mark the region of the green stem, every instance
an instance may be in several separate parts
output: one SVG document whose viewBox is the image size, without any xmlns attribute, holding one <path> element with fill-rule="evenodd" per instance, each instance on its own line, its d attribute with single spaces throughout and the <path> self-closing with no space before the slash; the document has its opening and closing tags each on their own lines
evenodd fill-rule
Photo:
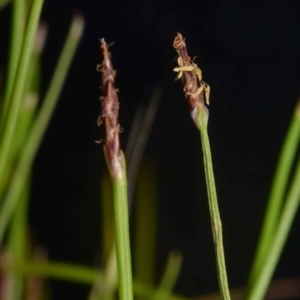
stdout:
<svg viewBox="0 0 300 300">
<path fill-rule="evenodd" d="M 28 276 L 40 276 L 58 280 L 62 280 L 91 285 L 96 281 L 103 280 L 103 274 L 98 270 L 89 267 L 78 265 L 61 262 L 57 262 L 51 261 L 52 262 L 24 261 L 17 261 L 19 262 L 14 262 L 10 265 L 0 266 L 4 270 L 10 270 L 18 274 L 22 274 Z M 146 285 L 140 282 L 134 282 L 134 286 L 133 284 L 135 294 L 146 299 L 152 298 L 156 293 L 156 289 L 148 285 Z M 168 297 L 168 300 L 188 300 L 188 298 L 179 296 L 173 294 Z M 164 300 L 167 298 L 159 297 L 159 300 Z"/>
<path fill-rule="evenodd" d="M 288 194 L 286 203 L 283 209 L 281 217 L 276 231 L 276 235 L 274 235 L 273 240 L 269 247 L 268 255 L 265 256 L 264 267 L 260 269 L 260 272 L 255 279 L 253 286 L 246 299 L 249 300 L 258 300 L 263 299 L 276 266 L 285 243 L 287 239 L 288 235 L 290 229 L 299 205 L 300 199 L 300 160 L 299 158 L 297 169 L 290 189 Z"/>
<path fill-rule="evenodd" d="M 55 279 L 59 280 L 63 280 L 76 282 L 84 284 L 89 284 L 93 283 L 96 279 L 102 278 L 102 274 L 98 270 L 87 267 L 65 263 L 59 262 L 42 262 L 34 261 L 30 262 L 24 261 L 16 261 L 8 268 L 17 274 L 23 274 L 27 276 L 41 276 Z"/>
<path fill-rule="evenodd" d="M 1 142 L 0 149 L 0 180 L 3 180 L 6 170 L 7 166 L 6 165 L 9 160 L 10 151 L 12 146 L 14 134 L 20 110 L 24 88 L 28 71 L 29 62 L 32 51 L 33 46 L 37 28 L 43 2 L 43 0 L 33 0 L 29 14 L 22 48 L 14 82 L 11 95 L 11 100 L 7 114 L 7 122 L 5 125 Z"/>
<path fill-rule="evenodd" d="M 13 212 L 22 192 L 23 187 L 25 183 L 35 156 L 49 122 L 65 80 L 69 68 L 83 30 L 83 20 L 81 16 L 75 15 L 70 30 L 56 68 L 51 82 L 39 113 L 28 136 L 27 141 L 22 152 L 17 168 L 13 176 L 11 185 L 0 213 L 0 244 L 1 244 L 4 234 Z"/>
<path fill-rule="evenodd" d="M 128 207 L 127 196 L 127 184 L 126 175 L 125 160 L 123 155 L 123 169 L 122 176 L 113 180 L 114 211 L 115 227 L 116 249 L 118 270 L 118 274 L 119 295 L 121 300 L 128 300 L 133 299 L 132 288 L 132 280 L 131 261 L 130 250 L 129 227 Z"/>
<path fill-rule="evenodd" d="M 300 136 L 300 102 L 298 102 L 284 142 L 273 182 L 264 220 L 262 230 L 260 236 L 256 253 L 250 274 L 247 289 L 250 291 L 254 282 L 262 269 L 269 250 L 275 235 L 276 229 L 281 213 L 287 184 L 295 157 Z"/>
<path fill-rule="evenodd" d="M 29 65 L 29 70 L 27 75 L 25 87 L 24 92 L 22 97 L 23 99 L 21 104 L 20 111 L 14 135 L 14 139 L 13 143 L 6 165 L 11 166 L 16 162 L 24 148 L 24 145 L 26 142 L 29 131 L 36 115 L 37 110 L 38 98 L 38 91 L 40 68 L 40 56 L 42 47 L 37 45 L 42 43 L 38 40 L 44 39 L 45 31 L 40 29 L 35 41 L 35 45 L 32 53 Z M 14 170 L 10 167 L 5 173 L 4 178 L 0 182 L 0 198 L 1 198 L 10 185 L 9 181 Z"/>
<path fill-rule="evenodd" d="M 201 139 L 203 152 L 205 173 L 207 188 L 209 205 L 211 220 L 215 249 L 220 290 L 222 298 L 226 300 L 230 300 L 230 295 L 228 285 L 224 253 L 222 234 L 222 227 L 220 215 L 218 207 L 217 195 L 216 190 L 213 169 L 210 146 L 209 139 L 207 131 L 208 115 L 208 109 L 204 106 L 200 105 L 195 107 L 196 116 L 195 122 L 200 132 Z"/>
<path fill-rule="evenodd" d="M 9 53 L 8 69 L 7 73 L 6 82 L 5 92 L 2 105 L 0 129 L 2 133 L 6 119 L 9 106 L 14 80 L 16 76 L 16 71 L 18 63 L 20 57 L 20 53 L 22 45 L 22 40 L 24 33 L 25 22 L 26 16 L 26 1 L 22 0 L 14 0 L 13 2 L 11 32 L 11 37 Z"/>
<path fill-rule="evenodd" d="M 27 178 L 25 187 L 22 196 L 21 200 L 16 208 L 12 219 L 11 226 L 8 236 L 8 250 L 11 257 L 12 261 L 25 261 L 28 250 L 28 245 L 27 240 L 28 236 L 27 234 L 28 230 L 28 226 L 27 219 L 29 202 L 30 188 L 30 178 Z M 22 295 L 24 288 L 24 274 L 18 274 L 12 273 L 12 297 L 8 299 L 18 300 L 16 299 L 22 299 Z"/>
<path fill-rule="evenodd" d="M 153 300 L 164 299 L 169 299 L 169 298 L 180 273 L 182 262 L 182 254 L 177 251 L 173 251 L 169 254 L 168 258 L 164 273 L 162 277 L 161 282 L 154 297 L 152 298 Z"/>
</svg>

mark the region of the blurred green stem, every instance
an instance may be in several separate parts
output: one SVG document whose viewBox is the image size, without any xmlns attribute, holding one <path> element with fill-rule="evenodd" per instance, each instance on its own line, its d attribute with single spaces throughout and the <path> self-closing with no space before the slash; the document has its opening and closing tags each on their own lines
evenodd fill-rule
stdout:
<svg viewBox="0 0 300 300">
<path fill-rule="evenodd" d="M 284 194 L 286 190 L 288 181 L 299 143 L 300 137 L 300 100 L 297 105 L 283 146 L 275 176 L 268 205 L 265 218 L 262 232 L 260 238 L 257 251 L 247 287 L 247 295 L 246 299 L 251 299 L 255 300 L 263 298 L 272 276 L 286 240 L 300 201 L 300 160 L 285 203 L 284 202 Z"/>
<path fill-rule="evenodd" d="M 1 140 L 0 149 L 0 181 L 2 181 L 5 176 L 5 172 L 8 172 L 7 167 L 7 162 L 10 161 L 9 157 L 13 142 L 13 139 L 19 114 L 22 101 L 22 98 L 28 72 L 28 68 L 33 46 L 43 2 L 43 0 L 33 0 L 31 6 L 30 11 L 28 17 L 28 21 L 25 32 L 22 48 L 14 82 L 11 94 L 11 99 L 8 110 L 5 120 L 3 135 Z M 1 190 L 0 193 L 1 196 Z"/>
<path fill-rule="evenodd" d="M 0 244 L 1 244 L 4 234 L 13 212 L 22 192 L 22 190 L 31 167 L 35 156 L 49 122 L 65 80 L 69 68 L 83 30 L 83 18 L 79 15 L 75 15 L 72 22 L 66 41 L 57 65 L 51 82 L 41 108 L 30 132 L 22 153 L 16 170 L 13 176 L 11 186 L 8 192 L 0 214 Z"/>
<path fill-rule="evenodd" d="M 259 240 L 254 261 L 252 265 L 247 288 L 250 291 L 254 282 L 263 268 L 266 259 L 276 232 L 277 232 L 276 227 L 280 219 L 280 214 L 282 210 L 285 192 L 295 156 L 300 138 L 300 100 L 298 102 L 290 124 L 281 152 L 278 164 L 276 170 L 267 207 L 262 229 Z"/>
<path fill-rule="evenodd" d="M 0 125 L 0 133 L 2 132 L 7 116 L 8 109 L 10 104 L 10 100 L 12 92 L 13 84 L 16 77 L 16 71 L 20 55 L 22 44 L 22 39 L 24 34 L 24 30 L 26 17 L 26 1 L 22 0 L 14 0 L 12 7 L 12 17 L 11 32 L 10 36 L 11 40 L 10 42 L 9 57 L 5 91 L 2 106 Z"/>
<path fill-rule="evenodd" d="M 153 300 L 164 299 L 169 299 L 175 284 L 178 278 L 182 263 L 182 254 L 177 251 L 173 251 L 169 254 L 166 267 L 160 284 L 154 297 L 153 296 Z"/>
<path fill-rule="evenodd" d="M 20 154 L 23 150 L 27 137 L 29 131 L 36 115 L 39 94 L 38 96 L 40 67 L 40 56 L 42 48 L 46 33 L 45 26 L 41 25 L 39 27 L 29 65 L 29 70 L 26 79 L 25 88 L 23 93 L 21 106 L 13 141 L 12 149 L 6 163 L 9 166 L 13 166 Z M 13 169 L 9 168 L 10 171 L 6 172 L 4 178 L 0 182 L 0 199 L 1 197 L 1 190 L 4 194 L 6 189 L 8 189 L 10 185 L 9 180 L 10 180 Z"/>
<path fill-rule="evenodd" d="M 282 213 L 277 229 L 272 242 L 269 249 L 268 254 L 265 258 L 263 267 L 253 283 L 253 287 L 247 296 L 246 300 L 258 300 L 263 299 L 268 287 L 273 273 L 280 257 L 282 250 L 287 239 L 288 235 L 290 229 L 296 213 L 298 209 L 300 200 L 300 160 L 299 158 L 297 169 L 290 189 L 288 194 L 286 203 L 283 209 Z"/>
<path fill-rule="evenodd" d="M 92 284 L 96 281 L 100 281 L 103 280 L 103 274 L 98 270 L 88 267 L 77 265 L 59 262 L 39 262 L 35 261 L 29 262 L 28 261 L 24 262 L 18 261 L 20 262 L 15 262 L 11 265 L 5 266 L 7 269 L 11 270 L 17 274 L 23 274 L 27 276 L 41 276 L 50 278 L 58 280 L 63 280 L 75 282 L 83 284 Z M 149 299 L 153 297 L 157 289 L 139 282 L 134 282 L 133 286 L 135 294 L 144 298 Z M 170 300 L 188 300 L 188 298 L 183 297 L 171 294 L 168 298 Z M 159 297 L 161 298 L 158 300 L 165 300 L 167 299 Z"/>
<path fill-rule="evenodd" d="M 9 233 L 8 242 L 8 252 L 11 257 L 12 261 L 26 261 L 27 247 L 27 234 L 28 230 L 27 225 L 27 220 L 28 208 L 30 189 L 30 178 L 27 178 L 22 197 L 19 202 L 17 206 L 13 215 L 11 226 Z M 12 278 L 13 282 L 12 283 L 13 288 L 12 291 L 13 294 L 11 299 L 17 300 L 18 299 L 22 299 L 22 294 L 24 286 L 24 278 L 23 274 L 17 274 L 13 273 Z"/>
</svg>

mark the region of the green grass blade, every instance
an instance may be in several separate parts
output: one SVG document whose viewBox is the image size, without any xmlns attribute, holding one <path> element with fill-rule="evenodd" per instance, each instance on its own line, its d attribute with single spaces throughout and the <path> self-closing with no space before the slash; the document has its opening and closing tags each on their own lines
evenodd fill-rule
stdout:
<svg viewBox="0 0 300 300">
<path fill-rule="evenodd" d="M 20 154 L 23 150 L 26 139 L 29 131 L 33 122 L 37 107 L 38 101 L 38 96 L 36 93 L 32 92 L 25 97 L 21 107 L 20 114 L 18 121 L 18 123 L 14 137 L 14 141 L 13 145 L 12 150 L 8 158 L 9 162 L 7 163 L 12 167 L 14 167 L 14 165 Z M 12 168 L 10 172 L 5 172 L 5 175 L 2 181 L 0 181 L 0 190 L 2 193 L 5 192 L 5 189 L 9 189 L 11 176 L 14 171 Z M 0 195 L 1 198 L 1 192 Z"/>
<path fill-rule="evenodd" d="M 176 251 L 172 251 L 169 255 L 166 267 L 158 289 L 154 297 L 153 296 L 153 300 L 165 299 L 169 299 L 170 296 L 179 275 L 182 263 L 182 255 L 180 252 Z"/>
<path fill-rule="evenodd" d="M 51 117 L 59 96 L 61 90 L 65 81 L 67 73 L 79 41 L 83 31 L 83 20 L 81 16 L 76 15 L 72 22 L 70 30 L 56 68 L 53 77 L 39 113 L 33 125 L 21 155 L 19 163 L 13 177 L 11 186 L 6 197 L 3 207 L 0 213 L 0 242 L 2 242 L 3 236 L 18 200 L 22 191 L 22 189 L 29 172 L 35 156 Z"/>
<path fill-rule="evenodd" d="M 281 152 L 278 164 L 274 178 L 263 224 L 263 227 L 260 236 L 256 253 L 250 274 L 247 289 L 251 291 L 254 282 L 261 271 L 273 240 L 275 235 L 276 229 L 282 209 L 286 188 L 290 174 L 297 150 L 297 148 L 300 138 L 300 102 L 298 102 L 289 127 Z"/>
<path fill-rule="evenodd" d="M 2 105 L 1 117 L 0 124 L 0 132 L 2 132 L 7 116 L 8 109 L 10 104 L 10 100 L 12 92 L 13 84 L 16 77 L 16 72 L 18 63 L 20 56 L 25 27 L 27 7 L 26 6 L 26 1 L 22 0 L 14 0 L 12 7 L 12 17 L 11 32 L 10 37 L 11 39 L 10 44 L 8 64 L 8 69 L 6 79 L 6 83 L 5 92 Z"/>
<path fill-rule="evenodd" d="M 23 99 L 21 105 L 19 117 L 17 123 L 16 130 L 14 136 L 14 140 L 10 154 L 7 161 L 7 165 L 11 166 L 15 163 L 23 149 L 30 129 L 36 114 L 36 110 L 38 102 L 38 89 L 39 85 L 40 63 L 40 56 L 42 48 L 43 41 L 45 40 L 45 26 L 39 26 L 39 28 L 34 47 L 30 61 L 29 70 L 26 80 L 24 95 L 22 97 Z M 5 177 L 0 183 L 0 198 L 3 193 L 10 185 L 9 181 L 11 177 L 11 172 L 13 172 L 10 167 L 10 172 L 5 172 Z"/>
<path fill-rule="evenodd" d="M 23 274 L 27 276 L 39 276 L 46 277 L 54 279 L 67 281 L 80 283 L 85 284 L 91 284 L 99 278 L 102 278 L 102 274 L 98 270 L 88 267 L 60 262 L 53 262 L 23 261 L 17 261 L 8 268 L 17 274 Z"/>
<path fill-rule="evenodd" d="M 40 69 L 39 61 L 42 48 L 41 45 L 41 39 L 44 39 L 44 34 L 40 32 L 36 40 L 30 63 L 29 72 L 26 82 L 24 94 L 24 98 L 22 104 L 14 141 L 13 146 L 13 152 L 17 155 L 22 152 L 29 130 L 33 122 L 36 111 L 38 99 L 37 93 Z M 27 218 L 29 202 L 30 188 L 30 181 L 27 177 L 23 192 L 17 205 L 13 216 L 10 230 L 8 234 L 8 252 L 13 261 L 25 261 L 28 253 L 28 229 Z M 12 282 L 12 294 L 11 299 L 17 300 L 23 298 L 24 294 L 24 276 L 21 274 L 12 274 L 11 278 Z M 14 158 L 12 154 L 10 157 Z"/>
<path fill-rule="evenodd" d="M 282 212 L 273 241 L 270 245 L 269 250 L 265 258 L 265 261 L 259 273 L 256 278 L 252 288 L 249 292 L 246 298 L 248 300 L 258 300 L 263 299 L 270 282 L 272 275 L 273 274 L 288 236 L 293 221 L 299 206 L 300 200 L 300 159 L 299 159 L 295 175 L 292 182 L 291 187 L 288 193 L 287 199 Z"/>
<path fill-rule="evenodd" d="M 103 280 L 103 273 L 98 270 L 89 267 L 73 264 L 62 262 L 46 262 L 30 261 L 32 262 L 24 261 L 18 261 L 20 262 L 15 262 L 10 265 L 8 264 L 1 267 L 5 270 L 10 270 L 18 274 L 23 274 L 27 276 L 40 276 L 58 280 L 73 282 L 90 285 L 97 281 Z M 136 295 L 144 298 L 149 299 L 155 295 L 156 291 L 157 290 L 152 287 L 139 282 L 134 282 L 133 287 Z M 171 294 L 168 299 L 171 300 L 188 300 L 188 298 L 183 297 Z M 166 300 L 165 298 L 161 298 L 158 300 Z"/>
<path fill-rule="evenodd" d="M 38 22 L 42 8 L 43 0 L 33 0 L 32 3 L 28 18 L 28 22 L 26 28 L 20 58 L 17 69 L 11 96 L 11 101 L 7 115 L 6 124 L 5 124 L 0 146 L 0 182 L 5 175 L 6 168 L 6 164 L 8 160 L 10 152 L 12 148 L 13 140 L 17 122 L 19 115 L 26 79 L 28 72 L 28 68 L 33 46 L 38 24 Z"/>
</svg>

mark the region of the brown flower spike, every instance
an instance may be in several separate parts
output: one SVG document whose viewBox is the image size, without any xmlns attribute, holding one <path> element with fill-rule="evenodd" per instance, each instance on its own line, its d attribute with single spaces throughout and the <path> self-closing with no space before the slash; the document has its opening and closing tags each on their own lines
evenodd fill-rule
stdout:
<svg viewBox="0 0 300 300">
<path fill-rule="evenodd" d="M 183 83 L 186 100 L 190 114 L 197 127 L 199 128 L 199 123 L 197 117 L 200 109 L 204 109 L 206 115 L 208 116 L 209 113 L 205 103 L 209 104 L 209 95 L 210 89 L 208 85 L 202 80 L 202 75 L 201 71 L 198 67 L 189 56 L 185 42 L 181 34 L 179 32 L 174 40 L 173 45 L 178 54 L 178 58 L 177 61 L 179 66 L 173 70 L 178 73 L 177 79 L 181 78 Z"/>
<path fill-rule="evenodd" d="M 101 114 L 98 119 L 98 126 L 100 126 L 104 121 L 105 133 L 106 136 L 104 144 L 104 149 L 107 162 L 112 178 L 116 180 L 121 178 L 123 173 L 122 160 L 123 153 L 120 148 L 120 144 L 119 137 L 120 127 L 118 123 L 118 118 L 119 104 L 118 100 L 117 91 L 115 87 L 115 79 L 116 73 L 113 69 L 111 59 L 111 55 L 108 50 L 109 46 L 106 43 L 103 37 L 100 41 L 100 47 L 102 51 L 103 55 L 103 60 L 102 64 L 97 66 L 97 70 L 99 70 L 102 74 L 101 86 L 102 96 L 100 97 L 101 103 Z"/>
</svg>

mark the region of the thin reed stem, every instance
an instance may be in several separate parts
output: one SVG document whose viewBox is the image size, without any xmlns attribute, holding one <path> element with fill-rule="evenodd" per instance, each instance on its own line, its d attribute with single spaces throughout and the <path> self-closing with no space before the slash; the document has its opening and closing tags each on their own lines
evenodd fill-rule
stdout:
<svg viewBox="0 0 300 300">
<path fill-rule="evenodd" d="M 118 122 L 119 103 L 118 102 L 117 92 L 115 88 L 115 72 L 113 68 L 108 47 L 104 39 L 101 39 L 101 48 L 103 55 L 103 63 L 97 68 L 102 74 L 102 81 L 101 114 L 98 120 L 98 126 L 104 121 L 105 133 L 106 138 L 104 145 L 104 152 L 108 168 L 111 176 L 113 188 L 115 232 L 118 273 L 119 296 L 121 300 L 128 300 L 133 299 L 132 279 L 129 230 L 129 222 L 127 192 L 126 165 L 124 156 L 120 147 L 119 136 L 120 128 Z"/>
<path fill-rule="evenodd" d="M 202 79 L 202 75 L 201 71 L 195 63 L 190 59 L 185 42 L 181 34 L 179 32 L 173 43 L 173 45 L 178 54 L 178 67 L 173 70 L 178 73 L 177 79 L 181 78 L 183 83 L 186 100 L 191 116 L 200 133 L 203 152 L 204 165 L 210 214 L 215 250 L 217 265 L 217 270 L 221 295 L 223 299 L 228 300 L 230 299 L 226 270 L 222 233 L 222 227 L 217 198 L 212 162 L 211 154 L 207 129 L 208 118 L 209 114 L 205 102 L 209 105 L 209 97 L 210 87 Z"/>
<path fill-rule="evenodd" d="M 210 147 L 209 139 L 207 131 L 207 126 L 208 116 L 207 111 L 203 108 L 199 107 L 198 118 L 198 122 L 200 129 L 200 133 L 202 145 L 204 164 L 205 173 L 207 188 L 209 205 L 212 225 L 212 230 L 214 239 L 215 251 L 217 263 L 217 267 L 219 279 L 219 283 L 221 292 L 223 299 L 230 299 L 230 296 L 228 286 L 226 270 L 224 250 L 223 244 L 222 231 L 222 227 L 218 204 L 217 196 L 214 177 L 212 161 Z"/>
</svg>

